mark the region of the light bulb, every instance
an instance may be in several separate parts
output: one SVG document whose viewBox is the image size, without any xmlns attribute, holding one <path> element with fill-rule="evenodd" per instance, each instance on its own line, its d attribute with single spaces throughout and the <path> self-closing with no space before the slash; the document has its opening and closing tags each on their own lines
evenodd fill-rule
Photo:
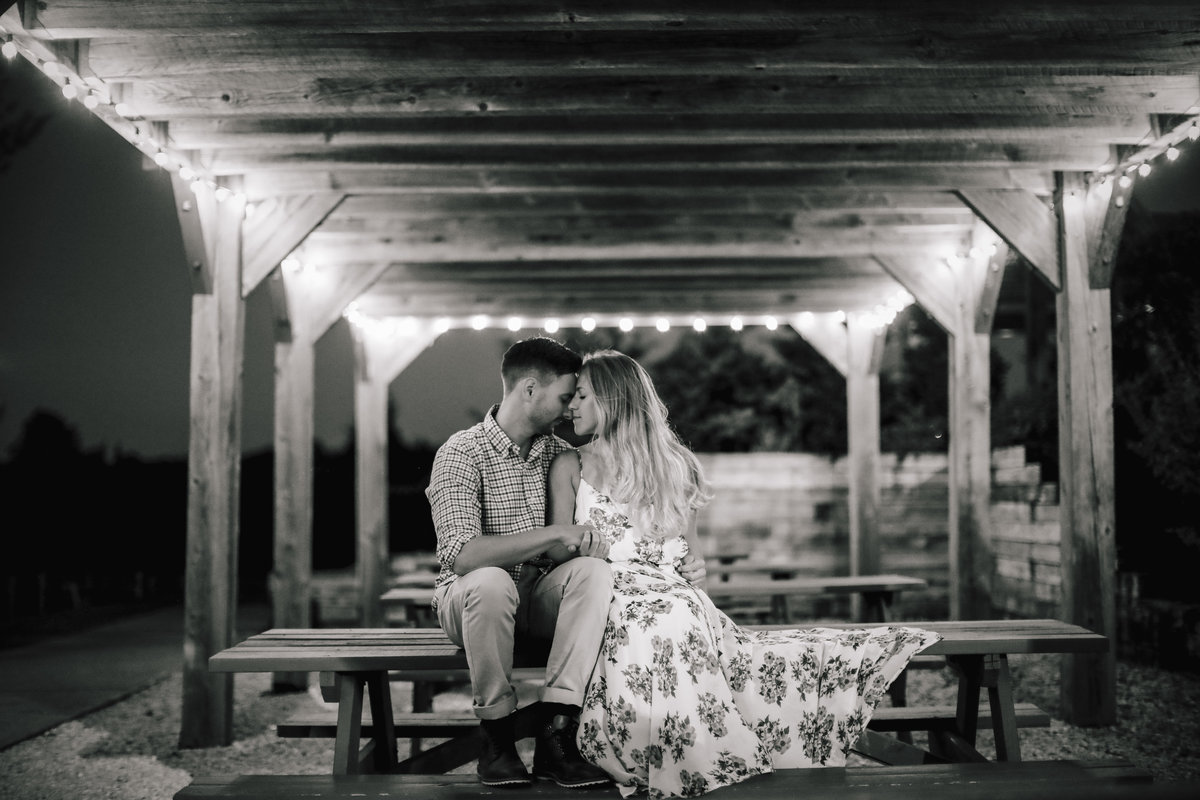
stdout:
<svg viewBox="0 0 1200 800">
<path fill-rule="evenodd" d="M 1127 175 L 1123 175 L 1118 179 L 1118 183 L 1121 188 L 1128 188 L 1133 182 L 1131 177 Z"/>
<path fill-rule="evenodd" d="M 84 106 L 89 109 L 95 109 L 99 104 L 99 98 L 95 95 L 89 92 L 83 99 Z"/>
<path fill-rule="evenodd" d="M 12 60 L 18 53 L 18 48 L 15 42 L 11 40 L 6 40 L 3 45 L 0 45 L 0 52 L 5 57 Z"/>
<path fill-rule="evenodd" d="M 450 319 L 443 317 L 436 320 L 434 327 L 436 332 L 441 333 L 445 333 L 450 329 L 451 323 Z"/>
<path fill-rule="evenodd" d="M 161 167 L 167 166 L 169 159 L 168 155 L 164 152 L 160 150 L 154 156 L 154 160 L 157 165 Z"/>
<path fill-rule="evenodd" d="M 667 332 L 670 328 L 670 322 L 665 318 L 658 318 L 655 323 L 657 331 L 663 332 Z"/>
<path fill-rule="evenodd" d="M 560 324 L 559 319 L 549 318 L 544 321 L 543 329 L 549 333 L 554 333 L 558 331 Z"/>
<path fill-rule="evenodd" d="M 764 324 L 767 329 L 773 331 L 777 329 L 778 323 L 776 319 L 771 316 L 769 316 L 764 319 Z"/>
<path fill-rule="evenodd" d="M 1165 153 L 1168 160 L 1172 162 L 1176 160 L 1179 156 L 1180 152 L 1177 147 L 1173 146 L 1168 147 Z"/>
<path fill-rule="evenodd" d="M 121 102 L 115 103 L 114 109 L 117 114 L 123 117 L 128 117 L 132 116 L 132 109 L 127 103 Z"/>
<path fill-rule="evenodd" d="M 624 317 L 619 320 L 619 326 L 620 330 L 624 332 L 628 332 L 632 330 L 634 326 L 633 320 L 627 317 Z"/>
<path fill-rule="evenodd" d="M 520 330 L 522 327 L 522 321 L 520 317 L 514 317 L 509 318 L 507 321 L 507 326 L 508 330 L 515 332 Z"/>
<path fill-rule="evenodd" d="M 1138 173 L 1142 178 L 1147 176 L 1152 172 L 1152 168 L 1149 163 L 1143 162 L 1138 168 Z"/>
<path fill-rule="evenodd" d="M 78 94 L 78 88 L 73 84 L 68 82 L 63 85 L 61 89 L 63 96 L 68 99 L 74 99 Z"/>
<path fill-rule="evenodd" d="M 1186 134 L 1189 140 L 1195 141 L 1200 138 L 1200 126 L 1198 126 L 1197 122 L 1193 121 Z"/>
<path fill-rule="evenodd" d="M 481 315 L 471 318 L 471 327 L 475 330 L 482 330 L 487 327 L 488 321 L 488 317 Z"/>
<path fill-rule="evenodd" d="M 228 188 L 221 186 L 216 189 L 215 193 L 215 197 L 218 202 L 223 202 L 231 196 L 232 192 Z"/>
<path fill-rule="evenodd" d="M 586 317 L 581 320 L 581 326 L 584 331 L 589 332 L 593 331 L 596 326 L 596 320 L 592 317 Z"/>
<path fill-rule="evenodd" d="M 744 322 L 741 316 L 733 316 L 730 321 L 730 326 L 732 330 L 737 331 L 741 331 L 744 326 Z"/>
<path fill-rule="evenodd" d="M 179 170 L 179 175 L 183 180 L 190 181 L 196 177 L 195 171 L 187 165 L 182 165 Z"/>
</svg>

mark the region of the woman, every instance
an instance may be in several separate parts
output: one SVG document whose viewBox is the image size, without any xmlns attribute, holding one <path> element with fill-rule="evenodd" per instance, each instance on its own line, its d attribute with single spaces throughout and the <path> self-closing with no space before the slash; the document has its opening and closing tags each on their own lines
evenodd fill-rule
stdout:
<svg viewBox="0 0 1200 800">
<path fill-rule="evenodd" d="M 651 797 L 694 796 L 775 768 L 842 764 L 884 692 L 913 655 L 937 640 L 939 635 L 914 628 L 882 627 L 862 632 L 819 628 L 761 632 L 743 629 L 718 610 L 705 593 L 682 576 L 679 568 L 699 554 L 695 514 L 711 497 L 698 460 L 670 430 L 665 409 L 644 369 L 629 356 L 610 350 L 586 355 L 570 407 L 576 434 L 594 437 L 586 446 L 560 454 L 550 468 L 550 521 L 590 523 L 607 539 L 615 586 L 604 641 L 585 699 L 577 739 L 581 754 L 613 776 L 624 796 L 647 790 Z"/>
</svg>

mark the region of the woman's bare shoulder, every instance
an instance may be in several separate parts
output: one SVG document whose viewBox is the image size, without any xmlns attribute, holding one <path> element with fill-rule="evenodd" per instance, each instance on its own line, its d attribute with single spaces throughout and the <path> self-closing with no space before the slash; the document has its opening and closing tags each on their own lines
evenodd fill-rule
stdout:
<svg viewBox="0 0 1200 800">
<path fill-rule="evenodd" d="M 551 476 L 562 474 L 578 474 L 581 467 L 581 458 L 579 452 L 574 449 L 569 449 L 561 452 L 554 456 L 550 466 L 550 470 Z"/>
</svg>

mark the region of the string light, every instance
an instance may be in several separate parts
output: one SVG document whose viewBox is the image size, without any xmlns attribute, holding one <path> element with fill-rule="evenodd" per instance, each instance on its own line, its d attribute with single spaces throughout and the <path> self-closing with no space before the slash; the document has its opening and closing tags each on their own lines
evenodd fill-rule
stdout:
<svg viewBox="0 0 1200 800">
<path fill-rule="evenodd" d="M 705 331 L 707 327 L 707 323 L 704 318 L 698 317 L 693 320 L 692 325 L 693 329 L 697 332 L 701 332 Z"/>
<path fill-rule="evenodd" d="M 664 333 L 670 330 L 670 321 L 665 318 L 661 317 L 656 320 L 655 326 L 658 331 Z"/>
<path fill-rule="evenodd" d="M 1186 133 L 1187 138 L 1192 141 L 1195 141 L 1200 138 L 1200 126 L 1195 119 L 1193 120 Z"/>
<path fill-rule="evenodd" d="M 1152 172 L 1152 168 L 1148 162 L 1142 162 L 1137 169 L 1138 175 L 1142 177 L 1146 177 Z"/>
<path fill-rule="evenodd" d="M 1168 160 L 1173 162 L 1179 157 L 1180 153 L 1179 149 L 1173 145 L 1168 147 L 1165 153 Z"/>
<path fill-rule="evenodd" d="M 624 317 L 619 320 L 618 325 L 619 329 L 623 332 L 627 332 L 632 331 L 633 327 L 634 327 L 633 320 L 627 317 Z"/>
<path fill-rule="evenodd" d="M 488 317 L 481 315 L 472 318 L 471 323 L 471 327 L 475 330 L 482 330 L 486 328 L 488 324 Z"/>
<path fill-rule="evenodd" d="M 596 326 L 596 320 L 592 317 L 584 317 L 581 322 L 581 327 L 584 331 L 589 332 L 593 331 Z"/>
<path fill-rule="evenodd" d="M 555 318 L 547 318 L 543 325 L 544 330 L 549 333 L 554 333 L 558 331 L 560 324 L 559 320 Z"/>
<path fill-rule="evenodd" d="M 743 318 L 739 316 L 735 316 L 731 318 L 729 325 L 731 329 L 735 331 L 741 331 L 744 326 Z"/>
<path fill-rule="evenodd" d="M 18 53 L 18 48 L 15 42 L 10 38 L 5 41 L 0 47 L 0 53 L 2 53 L 5 58 L 12 60 Z"/>
<path fill-rule="evenodd" d="M 522 326 L 522 321 L 520 317 L 513 316 L 507 320 L 507 329 L 514 332 L 521 330 Z"/>
</svg>

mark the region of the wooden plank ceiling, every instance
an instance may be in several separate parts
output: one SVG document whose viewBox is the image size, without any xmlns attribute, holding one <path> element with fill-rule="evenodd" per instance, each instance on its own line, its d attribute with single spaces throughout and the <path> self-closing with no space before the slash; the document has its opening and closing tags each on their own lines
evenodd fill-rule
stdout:
<svg viewBox="0 0 1200 800">
<path fill-rule="evenodd" d="M 890 0 L 606 2 L 383 2 L 379 0 L 46 1 L 17 4 L 1 19 L 6 30 L 42 58 L 54 58 L 123 111 L 102 101 L 94 112 L 143 149 L 150 137 L 216 182 L 240 183 L 252 203 L 283 195 L 347 195 L 296 253 L 303 262 L 327 268 L 388 266 L 358 301 L 367 315 L 542 315 L 577 319 L 581 314 L 773 314 L 868 309 L 900 289 L 879 262 L 894 257 L 933 264 L 966 251 L 975 218 L 957 192 L 1022 189 L 1048 200 L 1057 170 L 1108 174 L 1157 153 L 1200 101 L 1200 2 L 1089 0 L 895 3 Z"/>
</svg>

